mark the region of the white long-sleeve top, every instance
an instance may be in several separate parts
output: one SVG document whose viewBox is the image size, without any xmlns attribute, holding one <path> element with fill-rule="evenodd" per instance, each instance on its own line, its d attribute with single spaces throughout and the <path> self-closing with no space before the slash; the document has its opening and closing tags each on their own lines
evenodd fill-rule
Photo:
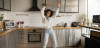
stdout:
<svg viewBox="0 0 100 48">
<path fill-rule="evenodd" d="M 44 11 L 46 7 L 43 7 L 41 11 L 42 16 L 41 14 L 43 25 L 45 28 L 50 28 L 54 25 L 53 22 L 53 21 L 59 12 L 59 8 L 57 8 L 57 9 L 53 16 L 48 18 L 48 20 L 44 14 Z"/>
</svg>

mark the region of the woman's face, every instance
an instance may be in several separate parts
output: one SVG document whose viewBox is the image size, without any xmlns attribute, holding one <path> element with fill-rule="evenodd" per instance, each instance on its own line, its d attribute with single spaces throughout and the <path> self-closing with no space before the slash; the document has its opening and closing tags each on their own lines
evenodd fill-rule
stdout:
<svg viewBox="0 0 100 48">
<path fill-rule="evenodd" d="M 49 10 L 46 14 L 46 17 L 48 17 L 52 14 L 51 13 Z"/>
</svg>

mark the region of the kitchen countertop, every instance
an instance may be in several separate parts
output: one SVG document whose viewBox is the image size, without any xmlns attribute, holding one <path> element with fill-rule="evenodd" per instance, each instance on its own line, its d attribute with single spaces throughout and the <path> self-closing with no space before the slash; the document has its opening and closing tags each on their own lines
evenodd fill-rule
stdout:
<svg viewBox="0 0 100 48">
<path fill-rule="evenodd" d="M 93 29 L 94 31 L 98 30 L 96 31 L 100 31 L 100 27 L 96 27 L 85 25 L 78 25 L 78 26 L 86 28 Z M 90 38 L 90 34 L 82 34 L 83 38 L 84 37 Z"/>
<path fill-rule="evenodd" d="M 8 30 L 0 31 L 0 36 L 4 35 L 13 31 L 19 29 L 46 29 L 42 27 L 35 27 L 37 28 L 33 27 L 26 27 L 24 28 L 13 28 Z M 53 29 L 82 29 L 79 27 L 53 27 Z"/>
<path fill-rule="evenodd" d="M 78 26 L 83 27 L 91 29 L 100 30 L 100 27 L 96 27 L 85 25 L 80 25 Z"/>
</svg>

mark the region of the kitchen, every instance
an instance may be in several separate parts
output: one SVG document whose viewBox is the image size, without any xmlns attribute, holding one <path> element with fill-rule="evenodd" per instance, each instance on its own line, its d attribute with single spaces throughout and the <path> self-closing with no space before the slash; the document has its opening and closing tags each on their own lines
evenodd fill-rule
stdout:
<svg viewBox="0 0 100 48">
<path fill-rule="evenodd" d="M 0 48 L 42 48 L 44 37 L 44 29 L 41 16 L 41 12 L 40 12 L 43 7 L 43 5 L 41 4 L 47 3 L 45 4 L 50 3 L 50 6 L 46 7 L 54 11 L 56 10 L 58 1 L 60 1 L 61 6 L 60 7 L 59 14 L 58 14 L 53 22 L 54 24 L 53 29 L 56 37 L 57 43 L 57 47 L 60 48 L 90 48 L 89 43 L 88 43 L 91 37 L 90 36 L 90 31 L 94 29 L 97 30 L 100 30 L 96 28 L 94 27 L 87 26 L 87 25 L 91 25 L 92 23 L 92 19 L 93 15 L 100 15 L 99 11 L 100 9 L 99 10 L 100 6 L 99 8 L 100 1 L 98 0 L 93 1 L 95 0 L 0 0 Z M 51 48 L 53 47 L 52 44 L 51 38 L 49 38 L 48 41 L 47 48 Z M 96 47 L 98 48 L 100 46 Z M 93 25 L 96 26 L 98 25 Z M 93 23 L 95 23 L 94 21 Z M 100 44 L 99 42 L 98 44 Z M 86 21 L 88 22 L 85 22 Z"/>
</svg>

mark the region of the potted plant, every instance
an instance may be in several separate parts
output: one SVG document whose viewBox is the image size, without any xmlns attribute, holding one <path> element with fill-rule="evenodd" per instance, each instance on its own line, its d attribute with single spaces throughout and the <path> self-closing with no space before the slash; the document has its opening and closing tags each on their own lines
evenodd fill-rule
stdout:
<svg viewBox="0 0 100 48">
<path fill-rule="evenodd" d="M 89 25 L 89 20 L 86 14 L 83 14 L 82 17 L 82 25 L 87 25 L 87 22 Z"/>
</svg>

